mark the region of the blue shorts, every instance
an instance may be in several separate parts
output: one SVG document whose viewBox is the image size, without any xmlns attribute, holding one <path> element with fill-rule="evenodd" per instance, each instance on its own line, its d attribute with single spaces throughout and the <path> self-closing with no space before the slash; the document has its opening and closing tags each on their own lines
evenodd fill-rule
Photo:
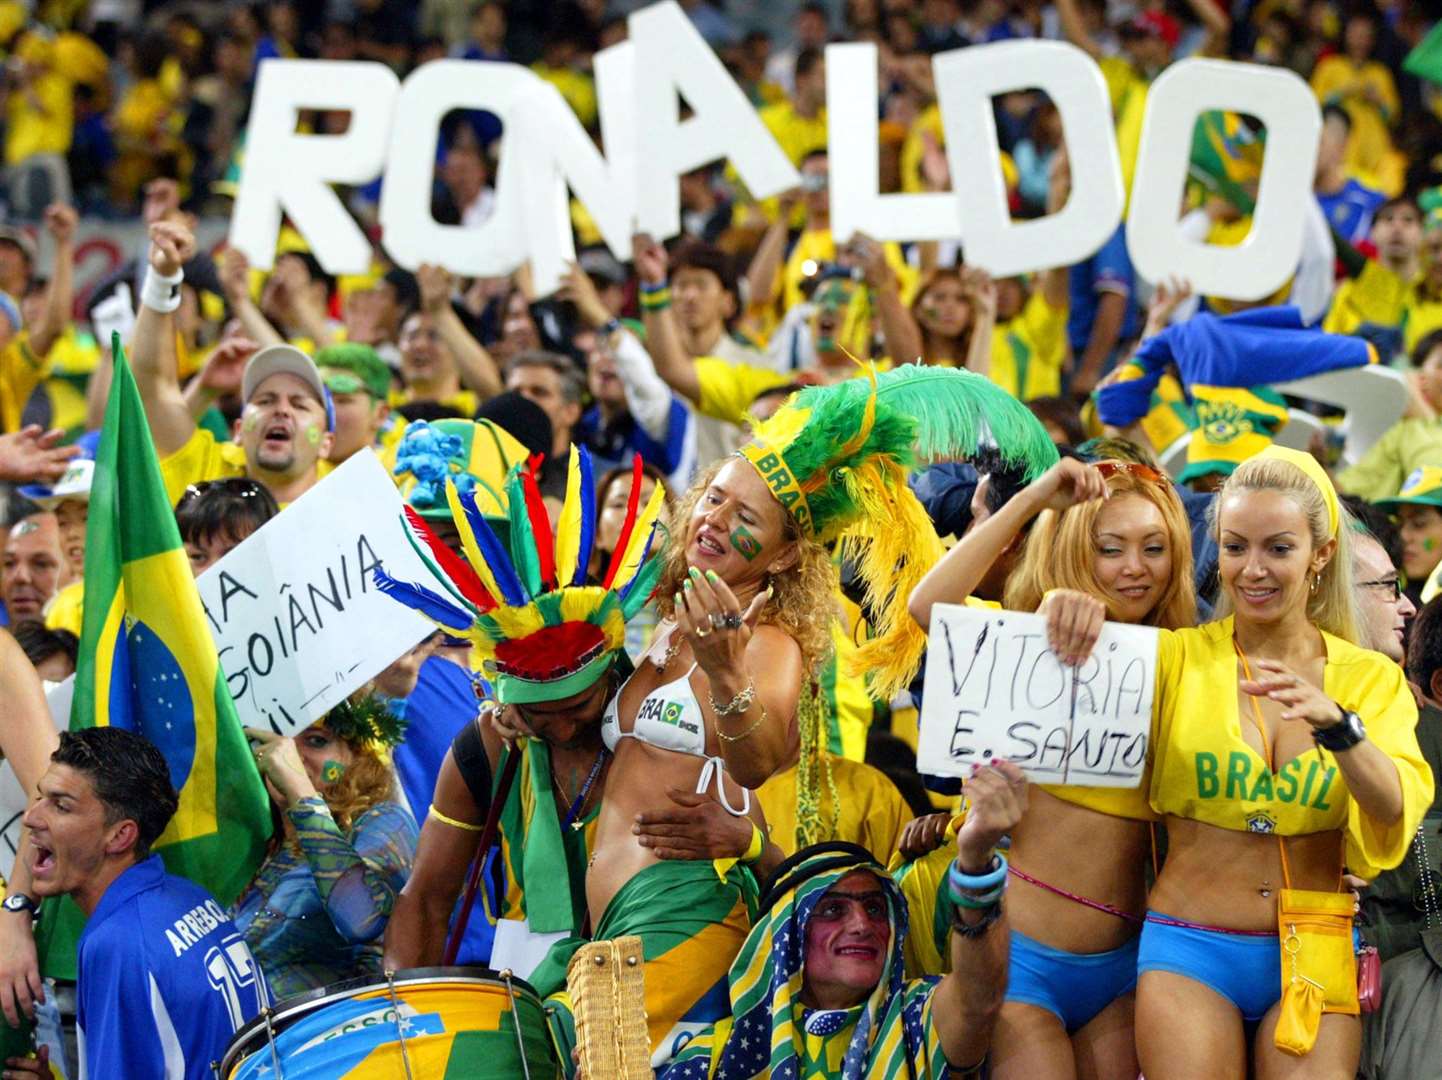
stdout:
<svg viewBox="0 0 1442 1080">
<path fill-rule="evenodd" d="M 1163 971 L 1180 975 L 1201 983 L 1232 1002 L 1247 1022 L 1259 1021 L 1281 997 L 1281 969 L 1279 943 L 1277 935 L 1253 936 L 1162 924 L 1148 919 L 1141 934 L 1138 972 Z"/>
<path fill-rule="evenodd" d="M 1114 950 L 1096 954 L 1078 954 L 1051 948 L 1012 929 L 1010 936 L 1010 973 L 1004 1000 L 1037 1006 L 1053 1013 L 1061 1020 L 1069 1034 L 1081 1029 L 1114 1000 L 1136 987 L 1138 943 L 1135 939 Z"/>
</svg>

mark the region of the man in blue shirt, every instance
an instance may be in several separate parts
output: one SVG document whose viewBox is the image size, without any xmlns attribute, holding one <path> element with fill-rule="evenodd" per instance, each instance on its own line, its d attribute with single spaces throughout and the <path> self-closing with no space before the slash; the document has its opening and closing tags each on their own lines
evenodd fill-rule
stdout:
<svg viewBox="0 0 1442 1080">
<path fill-rule="evenodd" d="M 33 838 L 30 857 L 33 891 L 40 897 L 70 895 L 89 919 L 78 944 L 78 1022 L 82 1080 L 212 1080 L 211 1062 L 220 1059 L 237 1029 L 269 1004 L 264 980 L 243 938 L 211 895 L 197 884 L 169 874 L 150 849 L 174 815 L 179 801 L 162 754 L 143 737 L 115 726 L 61 733 L 59 746 L 38 786 L 38 798 L 23 819 Z M 6 1066 L 34 1071 L 38 1063 L 12 1060 Z"/>
<path fill-rule="evenodd" d="M 1339 105 L 1329 104 L 1323 107 L 1323 133 L 1319 145 L 1314 191 L 1328 223 L 1342 239 L 1356 245 L 1369 238 L 1375 213 L 1387 199 L 1385 193 L 1366 186 L 1348 174 L 1345 164 L 1346 147 L 1351 128 L 1351 118 Z"/>
<path fill-rule="evenodd" d="M 1067 332 L 1073 355 L 1073 365 L 1069 388 L 1074 398 L 1084 399 L 1102 377 L 1109 372 L 1140 331 L 1138 308 L 1135 298 L 1135 275 L 1126 246 L 1125 225 L 1121 223 L 1103 246 L 1091 257 L 1072 266 L 1069 272 L 1069 308 Z"/>
</svg>

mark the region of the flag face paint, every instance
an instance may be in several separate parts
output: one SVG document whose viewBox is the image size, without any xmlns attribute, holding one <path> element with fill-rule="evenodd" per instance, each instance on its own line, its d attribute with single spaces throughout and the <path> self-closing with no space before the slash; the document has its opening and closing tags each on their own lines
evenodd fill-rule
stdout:
<svg viewBox="0 0 1442 1080">
<path fill-rule="evenodd" d="M 753 561 L 761 552 L 761 543 L 742 525 L 738 525 L 729 535 L 731 545 L 749 562 Z"/>
<path fill-rule="evenodd" d="M 344 775 L 347 767 L 341 762 L 331 759 L 327 759 L 323 762 L 320 773 L 321 779 L 326 785 L 338 782 Z"/>
<path fill-rule="evenodd" d="M 312 424 L 305 427 L 305 433 L 307 441 L 313 446 L 318 446 L 321 440 L 322 432 L 318 426 Z"/>
<path fill-rule="evenodd" d="M 1428 537 L 1430 538 L 1424 538 L 1422 545 L 1424 551 L 1429 553 L 1435 550 L 1437 546 L 1436 539 Z"/>
</svg>

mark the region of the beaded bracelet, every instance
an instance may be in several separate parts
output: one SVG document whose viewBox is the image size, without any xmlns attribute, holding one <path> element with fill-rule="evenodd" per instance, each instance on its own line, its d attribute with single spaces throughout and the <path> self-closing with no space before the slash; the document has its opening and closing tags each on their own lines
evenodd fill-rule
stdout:
<svg viewBox="0 0 1442 1080">
<path fill-rule="evenodd" d="M 953 931 L 966 938 L 974 938 L 979 937 L 998 921 L 1003 911 L 1002 906 L 998 903 L 987 909 L 980 921 L 974 924 L 967 924 L 960 919 L 958 910 L 953 911 L 951 926 Z"/>
</svg>

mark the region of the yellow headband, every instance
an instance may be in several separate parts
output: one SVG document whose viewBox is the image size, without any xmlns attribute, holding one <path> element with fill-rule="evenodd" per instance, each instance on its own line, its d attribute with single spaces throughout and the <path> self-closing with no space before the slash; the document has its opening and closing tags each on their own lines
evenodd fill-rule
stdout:
<svg viewBox="0 0 1442 1080">
<path fill-rule="evenodd" d="M 1340 515 L 1338 495 L 1327 473 L 1311 454 L 1287 448 L 1274 443 L 1254 456 L 1258 459 L 1282 460 L 1301 470 L 1318 489 L 1327 508 L 1329 527 L 1329 539 L 1338 536 Z"/>
</svg>

